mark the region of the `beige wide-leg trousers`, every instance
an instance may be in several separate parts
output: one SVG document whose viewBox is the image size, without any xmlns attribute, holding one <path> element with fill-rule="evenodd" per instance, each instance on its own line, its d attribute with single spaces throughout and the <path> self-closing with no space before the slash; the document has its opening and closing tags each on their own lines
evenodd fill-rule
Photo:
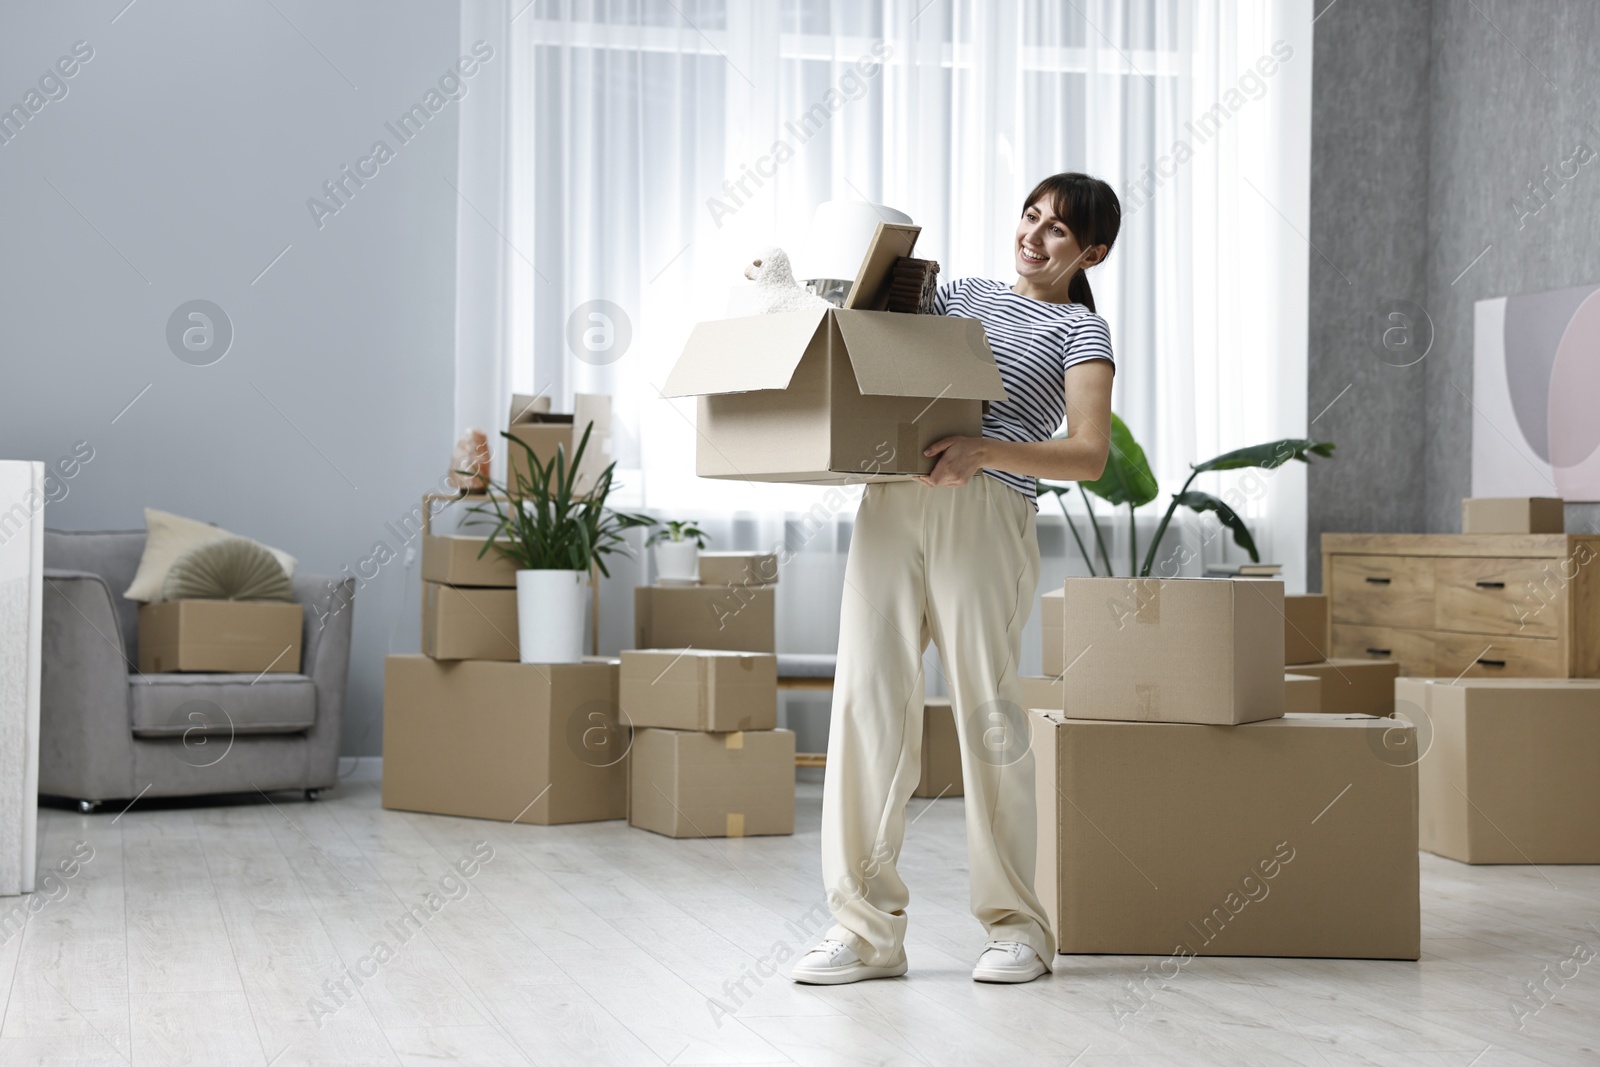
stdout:
<svg viewBox="0 0 1600 1067">
<path fill-rule="evenodd" d="M 1056 941 L 1033 887 L 1037 844 L 1033 757 L 1017 671 L 1020 635 L 1033 605 L 1039 569 L 1035 510 L 1024 496 L 981 472 L 960 488 L 932 487 L 913 481 L 868 484 L 864 492 L 849 548 L 825 779 L 821 839 L 824 886 L 835 923 L 826 936 L 845 942 L 866 964 L 886 965 L 904 945 L 909 893 L 895 869 L 904 837 L 906 804 L 919 779 L 924 710 L 922 655 L 931 636 L 940 651 L 960 736 L 972 911 L 994 940 L 1018 941 L 1033 947 L 1048 968 L 1053 962 Z"/>
</svg>

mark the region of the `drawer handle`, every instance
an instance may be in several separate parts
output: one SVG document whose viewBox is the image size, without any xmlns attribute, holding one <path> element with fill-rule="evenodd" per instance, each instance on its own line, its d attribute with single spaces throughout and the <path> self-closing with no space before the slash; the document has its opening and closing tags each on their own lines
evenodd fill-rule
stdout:
<svg viewBox="0 0 1600 1067">
<path fill-rule="evenodd" d="M 1477 587 L 1487 589 L 1503 589 L 1506 584 L 1502 581 L 1496 581 L 1480 580 L 1475 583 Z"/>
<path fill-rule="evenodd" d="M 1391 649 L 1369 647 L 1365 649 L 1368 654 L 1376 656 L 1387 657 L 1391 655 Z"/>
<path fill-rule="evenodd" d="M 1486 659 L 1481 657 L 1475 661 L 1478 664 L 1486 667 L 1503 668 L 1506 666 L 1506 661 L 1502 659 Z"/>
<path fill-rule="evenodd" d="M 1386 585 L 1391 584 L 1392 579 L 1387 577 L 1382 577 L 1366 576 L 1365 581 L 1370 584 L 1381 585 Z"/>
</svg>

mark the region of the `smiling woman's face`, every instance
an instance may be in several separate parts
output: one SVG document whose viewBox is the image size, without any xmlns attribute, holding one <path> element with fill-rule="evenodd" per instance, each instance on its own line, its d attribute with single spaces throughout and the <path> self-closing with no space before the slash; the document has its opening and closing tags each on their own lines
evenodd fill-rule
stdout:
<svg viewBox="0 0 1600 1067">
<path fill-rule="evenodd" d="M 1042 201 L 1028 206 L 1019 222 L 1015 237 L 1014 257 L 1018 275 L 1045 289 L 1065 286 L 1076 267 L 1090 266 L 1089 258 L 1083 256 L 1077 240 L 1064 223 L 1055 216 L 1052 206 Z"/>
</svg>

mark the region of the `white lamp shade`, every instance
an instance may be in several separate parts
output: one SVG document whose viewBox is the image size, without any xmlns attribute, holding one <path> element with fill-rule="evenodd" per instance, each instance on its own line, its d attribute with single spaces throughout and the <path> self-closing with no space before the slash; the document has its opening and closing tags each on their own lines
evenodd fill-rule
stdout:
<svg viewBox="0 0 1600 1067">
<path fill-rule="evenodd" d="M 795 279 L 802 281 L 817 279 L 855 279 L 878 224 L 882 222 L 904 225 L 912 223 L 910 216 L 895 209 L 862 201 L 833 200 L 818 204 L 813 222 L 800 255 L 791 256 Z"/>
</svg>

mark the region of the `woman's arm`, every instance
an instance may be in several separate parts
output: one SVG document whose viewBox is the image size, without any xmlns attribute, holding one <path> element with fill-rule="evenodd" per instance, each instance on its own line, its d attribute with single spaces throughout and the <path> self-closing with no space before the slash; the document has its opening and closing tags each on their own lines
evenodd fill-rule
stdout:
<svg viewBox="0 0 1600 1067">
<path fill-rule="evenodd" d="M 1114 372 L 1111 362 L 1095 358 L 1069 367 L 1065 374 L 1065 392 L 1069 432 L 1065 438 L 1039 442 L 1011 442 L 996 439 L 954 436 L 933 443 L 924 454 L 940 457 L 931 474 L 917 479 L 932 486 L 961 486 L 981 470 L 987 468 L 1056 481 L 1081 481 L 1098 479 L 1104 471 L 1110 445 L 1111 395 Z"/>
</svg>

